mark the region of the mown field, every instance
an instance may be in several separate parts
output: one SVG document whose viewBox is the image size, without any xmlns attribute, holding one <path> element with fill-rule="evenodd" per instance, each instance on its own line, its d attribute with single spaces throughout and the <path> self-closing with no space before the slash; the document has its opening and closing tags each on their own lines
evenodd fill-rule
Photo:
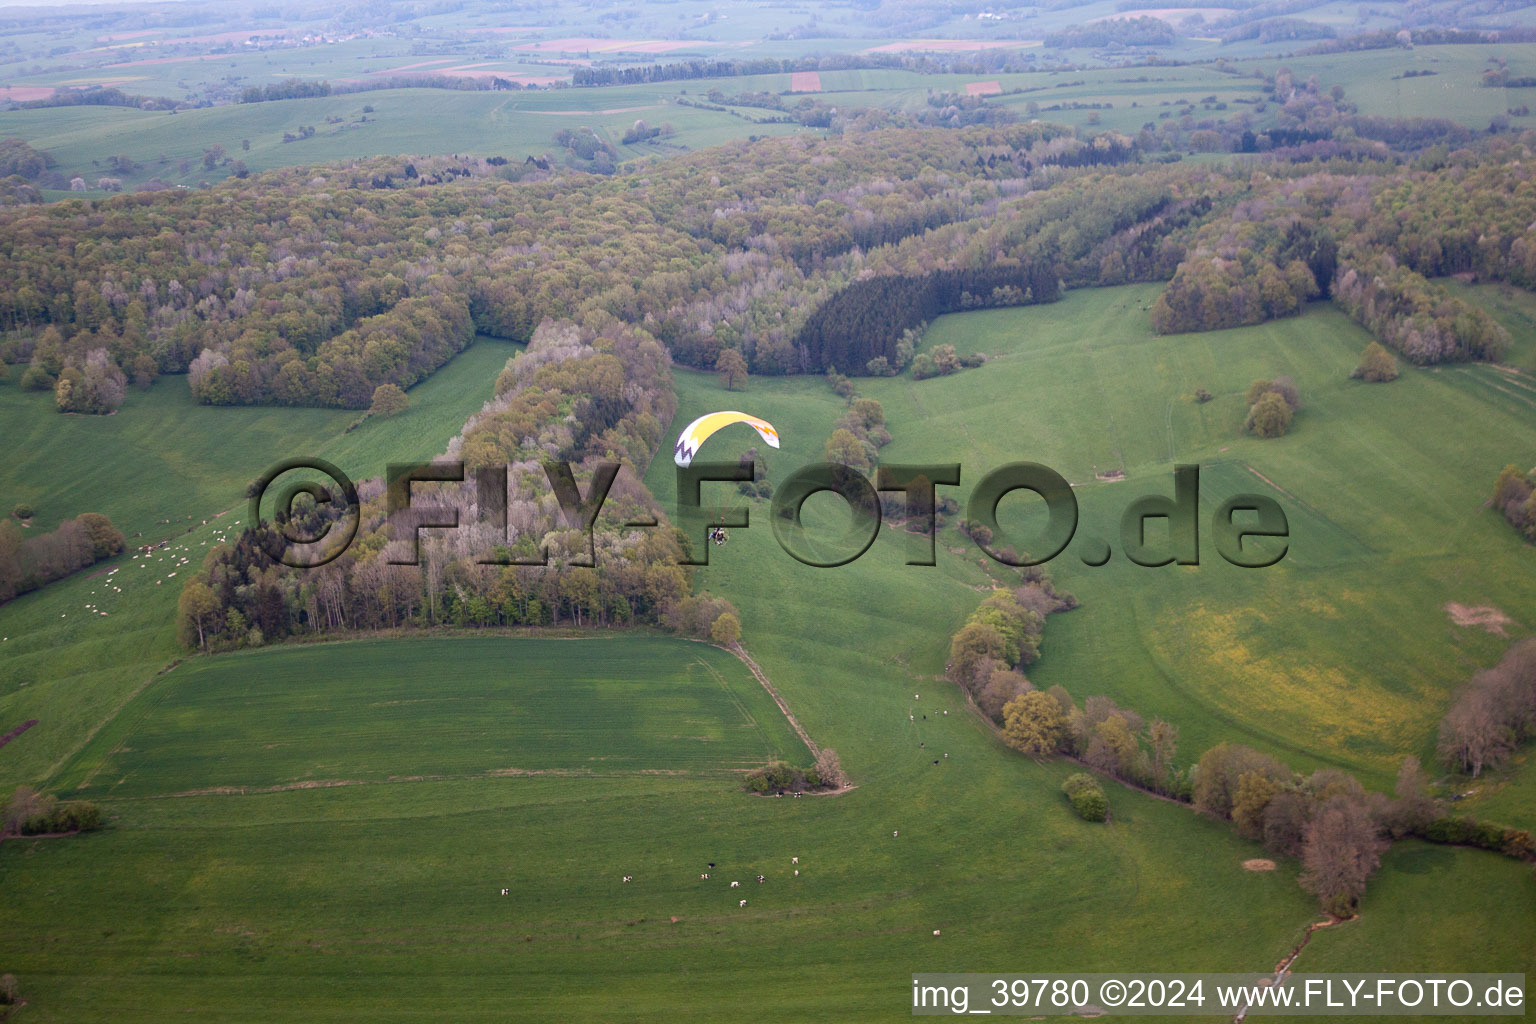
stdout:
<svg viewBox="0 0 1536 1024">
<path fill-rule="evenodd" d="M 1287 862 L 1273 873 L 1241 869 L 1262 850 L 1183 807 L 1110 785 L 1111 826 L 1075 820 L 1056 788 L 1072 765 L 1035 762 L 1007 750 L 942 677 L 949 635 L 1006 571 L 947 530 L 934 568 L 904 566 L 901 536 L 887 529 L 863 558 L 838 570 L 805 567 L 777 547 L 762 502 L 750 502 L 753 525 L 711 552 L 698 583 L 740 608 L 747 645 L 814 740 L 837 749 L 858 787 L 838 797 L 763 800 L 737 792 L 728 769 L 795 743 L 737 662 L 703 646 L 636 635 L 547 641 L 492 637 L 330 644 L 190 660 L 115 707 L 169 657 L 167 563 L 119 570 L 148 580 L 123 595 L 90 594 L 100 580 L 77 577 L 0 609 L 0 627 L 38 683 L 0 695 L 0 717 L 55 718 L 0 752 L 0 778 L 52 780 L 103 800 L 110 828 L 70 840 L 7 841 L 0 849 L 0 961 L 25 980 L 28 1020 L 157 1021 L 178 1010 L 224 1019 L 890 1020 L 907 1016 L 913 970 L 1269 970 L 1317 914 Z M 942 317 L 924 340 L 993 355 L 987 367 L 936 380 L 859 380 L 859 391 L 884 403 L 894 440 L 884 460 L 963 462 L 963 496 L 983 471 L 1016 459 L 1040 460 L 1081 485 L 1082 535 L 1108 538 L 1117 556 L 1098 570 L 1065 553 L 1052 570 L 1084 607 L 1050 619 L 1035 682 L 1115 698 L 1178 724 L 1183 763 L 1220 738 L 1250 742 L 1305 768 L 1337 762 L 1384 789 L 1401 753 L 1423 753 L 1452 682 L 1495 660 L 1507 640 L 1451 626 L 1444 603 L 1498 604 L 1527 632 L 1532 556 L 1481 503 L 1498 467 L 1530 449 L 1535 430 L 1494 369 L 1406 373 L 1385 387 L 1347 380 L 1365 336 L 1327 306 L 1260 328 L 1155 339 L 1142 312 L 1155 287 L 1073 292 L 1055 306 Z M 1486 853 L 1410 845 L 1393 849 L 1367 895 L 1361 919 L 1318 935 L 1300 970 L 1536 970 L 1536 891 L 1527 868 Z M 1199 568 L 1143 569 L 1123 562 L 1116 518 L 1135 494 L 1169 490 L 1173 462 L 1201 462 L 1207 507 L 1229 492 L 1271 488 L 1292 518 L 1292 556 L 1274 570 L 1239 570 L 1218 561 L 1206 537 Z M 773 481 L 814 460 L 844 404 L 819 378 L 752 379 L 744 393 L 725 393 L 715 376 L 679 370 L 677 426 L 706 409 L 743 408 L 775 422 L 785 446 L 767 457 Z M 1241 393 L 1255 375 L 1295 375 L 1305 403 L 1288 438 L 1262 443 L 1241 436 Z M 122 626 L 138 631 L 145 673 L 101 669 Z M 688 668 L 697 659 L 716 667 L 758 726 L 739 731 L 719 680 Z M 673 465 L 662 453 L 645 479 L 664 504 L 674 498 Z M 371 784 L 180 796 L 198 788 L 294 786 L 329 779 Z M 707 457 L 731 458 L 756 437 L 746 430 L 712 440 Z M 184 539 L 178 561 L 223 530 L 218 521 Z M 524 669 L 537 644 L 563 645 L 536 672 Z M 65 699 L 91 688 L 90 671 L 113 700 Z M 1033 524 L 1022 501 L 1003 513 L 1021 531 Z M 1091 483 L 1106 468 L 1125 468 L 1127 482 Z M 594 754 L 619 769 L 575 773 Z M 735 503 L 734 488 L 722 483 L 705 500 Z M 75 618 L 105 597 L 111 617 Z M 543 766 L 573 774 L 488 775 Z M 812 522 L 831 522 L 836 506 L 819 503 Z"/>
</svg>

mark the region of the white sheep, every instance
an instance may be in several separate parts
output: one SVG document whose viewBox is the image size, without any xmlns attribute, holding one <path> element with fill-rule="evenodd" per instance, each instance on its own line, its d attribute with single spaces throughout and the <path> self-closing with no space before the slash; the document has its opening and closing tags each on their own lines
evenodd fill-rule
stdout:
<svg viewBox="0 0 1536 1024">
<path fill-rule="evenodd" d="M 794 869 L 794 874 L 797 878 L 799 874 L 800 873 L 798 869 Z"/>
</svg>

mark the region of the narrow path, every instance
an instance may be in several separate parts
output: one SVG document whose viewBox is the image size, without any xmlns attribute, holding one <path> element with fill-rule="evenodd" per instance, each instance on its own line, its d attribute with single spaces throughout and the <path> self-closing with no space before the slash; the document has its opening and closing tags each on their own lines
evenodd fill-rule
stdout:
<svg viewBox="0 0 1536 1024">
<path fill-rule="evenodd" d="M 1280 985 L 1292 966 L 1317 930 L 1335 925 L 1355 918 L 1341 919 L 1329 917 L 1321 921 L 1310 923 L 1301 940 L 1285 958 L 1277 966 L 1272 976 L 1272 985 Z M 1253 1006 L 1249 1005 L 1242 1008 L 1233 1018 L 1234 1024 L 1241 1024 Z"/>
<path fill-rule="evenodd" d="M 776 703 L 786 719 L 814 757 L 820 757 L 821 749 L 810 737 L 761 668 L 739 642 L 724 648 L 743 662 Z"/>
</svg>

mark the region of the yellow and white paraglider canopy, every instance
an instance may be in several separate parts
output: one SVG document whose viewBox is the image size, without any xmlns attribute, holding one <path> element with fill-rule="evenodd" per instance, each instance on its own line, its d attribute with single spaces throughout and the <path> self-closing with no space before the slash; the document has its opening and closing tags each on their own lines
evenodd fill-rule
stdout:
<svg viewBox="0 0 1536 1024">
<path fill-rule="evenodd" d="M 706 439 L 722 428 L 735 423 L 745 423 L 753 427 L 768 445 L 776 449 L 780 447 L 778 431 L 765 420 L 737 411 L 719 411 L 705 414 L 692 421 L 680 434 L 674 447 L 674 462 L 681 467 L 688 467 Z"/>
</svg>

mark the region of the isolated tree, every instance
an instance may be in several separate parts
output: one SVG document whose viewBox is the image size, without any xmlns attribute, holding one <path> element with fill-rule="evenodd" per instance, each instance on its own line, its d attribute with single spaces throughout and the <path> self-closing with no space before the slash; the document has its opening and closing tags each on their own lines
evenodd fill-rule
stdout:
<svg viewBox="0 0 1536 1024">
<path fill-rule="evenodd" d="M 1005 739 L 1012 747 L 1032 756 L 1044 756 L 1059 750 L 1065 731 L 1065 719 L 1060 705 L 1053 696 L 1038 690 L 1033 690 L 1022 694 L 1005 704 L 1003 710 Z"/>
<path fill-rule="evenodd" d="M 1396 357 L 1379 343 L 1372 341 L 1363 351 L 1359 363 L 1350 376 L 1355 379 L 1361 379 L 1368 382 L 1386 382 L 1396 379 L 1399 374 Z"/>
<path fill-rule="evenodd" d="M 406 411 L 409 405 L 408 397 L 400 387 L 391 383 L 385 383 L 374 389 L 369 414 L 386 418 L 392 417 Z"/>
<path fill-rule="evenodd" d="M 209 633 L 215 623 L 219 607 L 217 599 L 211 589 L 199 579 L 192 579 L 184 586 L 178 602 L 178 626 L 181 643 L 187 647 L 195 646 L 206 650 Z"/>
<path fill-rule="evenodd" d="M 710 627 L 710 637 L 713 642 L 720 645 L 729 646 L 739 642 L 741 635 L 741 626 L 738 618 L 733 612 L 725 612 L 718 616 Z"/>
<path fill-rule="evenodd" d="M 814 770 L 823 785 L 839 789 L 848 785 L 848 777 L 841 765 L 839 756 L 835 750 L 830 748 L 823 748 L 817 756 L 815 761 Z"/>
<path fill-rule="evenodd" d="M 740 352 L 733 348 L 726 348 L 721 350 L 715 361 L 715 369 L 727 390 L 738 390 L 744 387 L 749 376 L 746 361 Z"/>
<path fill-rule="evenodd" d="M 1303 887 L 1317 896 L 1323 909 L 1336 917 L 1347 917 L 1355 913 L 1370 877 L 1379 866 L 1381 855 L 1389 844 L 1380 837 L 1377 825 L 1361 801 L 1341 796 L 1330 799 L 1317 813 L 1307 827 L 1302 853 L 1303 871 L 1300 880 Z"/>
<path fill-rule="evenodd" d="M 1289 428 L 1293 414 L 1292 409 L 1281 395 L 1273 392 L 1266 392 L 1251 406 L 1245 425 L 1245 430 L 1262 438 L 1270 439 L 1282 436 Z"/>
</svg>

